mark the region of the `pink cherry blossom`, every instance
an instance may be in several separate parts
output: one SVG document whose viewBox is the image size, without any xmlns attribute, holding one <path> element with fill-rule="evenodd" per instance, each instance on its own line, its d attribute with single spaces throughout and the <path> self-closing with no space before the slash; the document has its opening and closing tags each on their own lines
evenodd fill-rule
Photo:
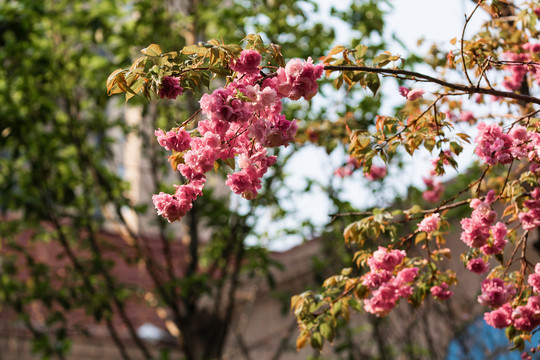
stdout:
<svg viewBox="0 0 540 360">
<path fill-rule="evenodd" d="M 389 251 L 385 248 L 380 246 L 367 261 L 372 271 L 377 270 L 384 270 L 393 271 L 397 265 L 399 265 L 405 257 L 406 255 L 405 251 L 401 250 L 393 250 Z"/>
<path fill-rule="evenodd" d="M 535 272 L 529 275 L 528 279 L 528 283 L 532 288 L 534 292 L 539 293 L 540 293 L 540 263 L 537 263 L 535 267 Z"/>
<path fill-rule="evenodd" d="M 161 192 L 157 195 L 153 195 L 152 199 L 155 207 L 157 209 L 158 215 L 162 216 L 168 220 L 168 222 L 172 222 L 178 220 L 184 216 L 191 207 L 191 202 L 188 203 L 180 200 L 174 196 Z"/>
<path fill-rule="evenodd" d="M 256 51 L 252 50 L 243 50 L 240 55 L 238 59 L 231 64 L 231 69 L 241 74 L 253 75 L 257 75 L 260 71 L 259 66 L 262 58 L 260 54 Z"/>
<path fill-rule="evenodd" d="M 364 300 L 364 309 L 368 312 L 374 314 L 378 316 L 385 316 L 395 307 L 396 303 L 399 299 L 399 295 L 397 292 L 395 287 L 391 285 L 384 285 L 372 292 L 372 298 Z"/>
<path fill-rule="evenodd" d="M 540 187 L 536 187 L 531 193 L 531 199 L 524 201 L 524 207 L 528 209 L 528 211 L 519 212 L 518 217 L 524 230 L 531 230 L 539 226 L 540 226 Z"/>
<path fill-rule="evenodd" d="M 422 194 L 423 199 L 429 202 L 435 203 L 439 201 L 444 192 L 444 187 L 440 181 L 437 181 L 432 178 L 423 178 L 424 183 L 426 184 L 427 188 Z"/>
<path fill-rule="evenodd" d="M 417 277 L 419 269 L 415 267 L 411 268 L 405 268 L 399 271 L 396 277 L 396 283 L 400 286 L 402 286 L 406 284 L 406 283 L 410 283 Z"/>
<path fill-rule="evenodd" d="M 392 276 L 392 272 L 386 270 L 382 270 L 378 272 L 371 272 L 366 274 L 363 279 L 362 284 L 370 288 L 371 289 L 375 289 L 379 288 L 382 284 L 387 283 L 391 280 Z"/>
<path fill-rule="evenodd" d="M 535 53 L 540 52 L 540 43 L 526 43 L 522 45 L 522 47 L 523 49 L 530 52 L 531 53 Z"/>
<path fill-rule="evenodd" d="M 303 97 L 307 100 L 309 100 L 317 93 L 318 87 L 317 81 L 322 75 L 324 66 L 323 64 L 313 65 L 312 59 L 308 58 L 305 62 L 299 59 L 294 59 L 288 62 L 285 68 L 281 68 L 277 70 L 277 75 L 274 80 L 278 94 L 283 97 L 287 97 L 293 100 L 297 100 Z"/>
<path fill-rule="evenodd" d="M 441 300 L 446 300 L 450 298 L 453 294 L 448 288 L 448 284 L 444 282 L 443 282 L 438 286 L 433 286 L 430 290 L 431 293 L 436 299 Z"/>
<path fill-rule="evenodd" d="M 183 89 L 180 85 L 180 80 L 175 77 L 165 76 L 162 80 L 160 88 L 158 94 L 161 98 L 176 99 L 178 96 L 183 94 Z"/>
<path fill-rule="evenodd" d="M 418 99 L 423 97 L 424 93 L 425 92 L 421 89 L 413 89 L 409 91 L 408 92 L 406 96 L 409 101 L 414 101 Z"/>
<path fill-rule="evenodd" d="M 506 303 L 497 309 L 490 312 L 486 312 L 484 315 L 484 319 L 488 325 L 492 326 L 492 327 L 501 329 L 512 325 L 512 307 L 507 303 Z"/>
<path fill-rule="evenodd" d="M 463 111 L 460 113 L 459 120 L 459 121 L 464 122 L 471 122 L 475 121 L 475 117 L 473 113 L 470 111 Z"/>
<path fill-rule="evenodd" d="M 496 124 L 488 125 L 482 121 L 478 126 L 478 134 L 475 139 L 477 146 L 475 153 L 485 162 L 489 165 L 494 165 L 498 163 L 507 164 L 512 161 L 511 147 L 512 147 L 513 140 L 509 135 L 504 133 L 499 125 Z"/>
<path fill-rule="evenodd" d="M 179 152 L 189 149 L 191 140 L 189 133 L 184 130 L 179 129 L 178 131 L 168 131 L 166 134 L 163 130 L 159 129 L 154 133 L 157 138 L 159 144 L 167 150 L 171 151 L 173 150 Z"/>
<path fill-rule="evenodd" d="M 347 167 L 339 167 L 334 171 L 334 175 L 340 177 L 340 178 L 344 178 L 349 176 L 352 175 L 353 171 L 351 168 Z"/>
<path fill-rule="evenodd" d="M 481 285 L 482 294 L 478 298 L 478 302 L 485 306 L 489 306 L 493 308 L 497 308 L 501 306 L 510 300 L 512 296 L 516 294 L 516 290 L 512 284 L 506 285 L 502 279 L 496 278 L 484 280 Z"/>
<path fill-rule="evenodd" d="M 407 97 L 408 94 L 410 90 L 407 87 L 401 86 L 398 89 L 398 90 L 401 96 L 406 97 Z"/>
<path fill-rule="evenodd" d="M 368 180 L 373 181 L 383 178 L 387 175 L 387 170 L 386 166 L 380 166 L 372 165 L 369 172 L 364 174 L 364 175 Z"/>
<path fill-rule="evenodd" d="M 268 119 L 259 119 L 251 128 L 253 134 L 263 146 L 269 147 L 288 146 L 288 144 L 294 140 L 297 129 L 297 125 L 295 120 L 291 121 L 287 120 L 284 115 L 278 115 Z"/>
<path fill-rule="evenodd" d="M 485 245 L 490 236 L 490 228 L 496 218 L 496 213 L 490 208 L 491 204 L 494 200 L 494 192 L 490 190 L 484 201 L 474 198 L 470 205 L 474 209 L 470 218 L 465 218 L 461 220 L 462 231 L 461 236 L 462 241 L 472 248 L 479 248 Z M 496 245 L 504 247 L 503 240 Z M 495 229 L 497 230 L 499 235 L 502 229 L 499 227 Z"/>
<path fill-rule="evenodd" d="M 508 90 L 512 91 L 519 90 L 527 72 L 529 71 L 526 65 L 515 64 L 511 64 L 504 67 L 510 71 L 510 76 L 504 78 L 503 84 Z M 501 56 L 504 60 L 517 63 L 530 61 L 532 59 L 528 53 L 517 54 L 509 51 L 505 51 Z"/>
<path fill-rule="evenodd" d="M 507 228 L 505 224 L 499 222 L 495 225 L 490 228 L 493 240 L 490 244 L 487 244 L 481 247 L 482 252 L 487 255 L 492 255 L 501 253 L 506 245 L 508 241 L 506 238 L 507 232 Z"/>
<path fill-rule="evenodd" d="M 429 216 L 424 218 L 420 223 L 418 226 L 418 229 L 425 232 L 430 233 L 436 230 L 437 229 L 440 222 L 440 216 L 438 213 L 434 213 Z"/>
<path fill-rule="evenodd" d="M 484 273 L 488 271 L 488 266 L 484 261 L 484 260 L 480 258 L 475 258 L 477 259 L 472 259 L 468 261 L 467 266 L 466 266 L 468 270 L 474 273 L 480 274 Z"/>
</svg>

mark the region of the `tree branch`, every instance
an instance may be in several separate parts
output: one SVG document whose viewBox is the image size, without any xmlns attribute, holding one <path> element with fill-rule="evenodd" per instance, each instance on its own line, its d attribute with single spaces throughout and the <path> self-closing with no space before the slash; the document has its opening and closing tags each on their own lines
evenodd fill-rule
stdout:
<svg viewBox="0 0 540 360">
<path fill-rule="evenodd" d="M 352 65 L 354 66 L 337 66 L 327 65 L 323 69 L 333 71 L 362 71 L 364 72 L 398 76 L 406 76 L 413 80 L 421 79 L 433 83 L 452 89 L 462 91 L 468 94 L 476 94 L 474 93 L 484 94 L 513 99 L 527 103 L 532 103 L 540 105 L 540 99 L 532 96 L 482 87 L 451 83 L 434 77 L 413 71 L 398 69 L 391 69 L 362 66 Z"/>
</svg>

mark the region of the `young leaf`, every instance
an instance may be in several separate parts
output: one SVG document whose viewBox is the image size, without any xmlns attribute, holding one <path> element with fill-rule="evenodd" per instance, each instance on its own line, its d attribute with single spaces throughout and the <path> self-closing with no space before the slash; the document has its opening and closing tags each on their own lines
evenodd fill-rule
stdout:
<svg viewBox="0 0 540 360">
<path fill-rule="evenodd" d="M 162 51 L 160 46 L 156 44 L 152 44 L 148 46 L 148 47 L 141 50 L 142 53 L 148 56 L 158 56 L 162 54 Z"/>
<path fill-rule="evenodd" d="M 378 75 L 374 73 L 370 73 L 365 77 L 366 81 L 366 84 L 371 91 L 372 91 L 375 96 L 380 86 L 380 81 Z"/>
</svg>

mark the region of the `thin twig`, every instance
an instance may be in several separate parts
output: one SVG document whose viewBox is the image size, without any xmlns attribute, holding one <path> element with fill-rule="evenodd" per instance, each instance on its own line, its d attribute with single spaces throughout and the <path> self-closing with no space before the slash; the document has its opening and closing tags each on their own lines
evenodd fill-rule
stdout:
<svg viewBox="0 0 540 360">
<path fill-rule="evenodd" d="M 514 160 L 512 160 L 509 166 L 505 180 L 504 184 L 499 194 L 499 196 L 503 196 L 502 195 L 507 185 L 510 175 L 512 167 L 514 163 Z"/>
<path fill-rule="evenodd" d="M 468 74 L 466 63 L 464 55 L 464 39 L 467 26 L 472 17 L 476 11 L 480 6 L 484 0 L 480 0 L 482 1 L 479 1 L 474 9 L 468 17 L 466 15 L 465 19 L 465 23 L 462 31 L 461 40 L 461 46 L 460 50 L 463 68 L 466 77 L 470 86 L 471 86 L 472 88 L 473 84 Z"/>
<path fill-rule="evenodd" d="M 202 110 L 200 107 L 199 109 L 195 111 L 192 115 L 179 126 L 181 128 L 185 126 L 194 119 L 196 115 L 200 113 Z"/>
<path fill-rule="evenodd" d="M 382 148 L 392 141 L 394 139 L 401 136 L 409 127 L 413 126 L 425 115 L 434 107 L 441 98 L 445 96 L 445 94 L 440 94 L 442 95 L 438 95 L 437 99 L 423 112 L 414 120 L 409 123 L 402 129 L 397 133 L 392 136 L 386 140 L 383 144 L 376 146 L 378 148 Z"/>
<path fill-rule="evenodd" d="M 505 266 L 505 270 L 502 277 L 503 278 L 505 277 L 509 269 L 511 263 L 512 263 L 515 256 L 519 247 L 526 241 L 526 237 L 528 236 L 528 231 L 526 231 L 522 236 L 518 243 L 516 245 L 509 260 L 508 261 Z"/>
</svg>

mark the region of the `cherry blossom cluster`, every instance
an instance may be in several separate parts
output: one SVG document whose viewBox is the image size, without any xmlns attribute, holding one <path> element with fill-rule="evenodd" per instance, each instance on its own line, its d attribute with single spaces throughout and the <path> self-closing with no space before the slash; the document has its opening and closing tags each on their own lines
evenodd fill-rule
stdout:
<svg viewBox="0 0 540 360">
<path fill-rule="evenodd" d="M 522 159 L 526 158 L 532 162 L 537 162 L 540 158 L 539 148 L 540 144 L 540 133 L 527 131 L 525 127 L 518 125 L 512 128 L 508 134 L 503 132 L 502 128 L 496 124 L 489 125 L 482 122 L 478 125 L 478 134 L 475 139 L 477 146 L 475 152 L 483 161 L 489 165 L 502 164 L 508 164 L 514 159 Z"/>
<path fill-rule="evenodd" d="M 540 226 L 540 188 L 536 187 L 531 193 L 531 199 L 524 201 L 524 206 L 529 210 L 518 213 L 518 217 L 524 230 L 530 230 Z"/>
<path fill-rule="evenodd" d="M 336 169 L 334 172 L 334 175 L 343 178 L 352 175 L 352 174 L 355 170 L 359 168 L 360 164 L 358 160 L 356 158 L 349 156 L 345 165 Z"/>
<path fill-rule="evenodd" d="M 296 122 L 287 120 L 281 113 L 282 108 L 281 99 L 286 97 L 296 101 L 302 97 L 309 100 L 317 93 L 318 85 L 317 80 L 323 74 L 323 65 L 314 65 L 312 61 L 292 60 L 288 62 L 285 68 L 279 68 L 273 77 L 260 72 L 261 55 L 255 50 L 243 50 L 237 60 L 232 61 L 230 67 L 237 75 L 231 83 L 214 91 L 210 94 L 204 94 L 200 101 L 201 111 L 207 118 L 198 122 L 197 131 L 201 136 L 193 136 L 182 129 L 174 129 L 166 133 L 160 129 L 155 132 L 159 144 L 169 151 L 173 151 L 173 156 L 180 154 L 183 160 L 176 167 L 188 182 L 182 185 L 175 185 L 176 191 L 174 195 L 162 193 L 153 196 L 153 202 L 159 214 L 171 222 L 181 219 L 192 207 L 193 201 L 201 195 L 206 179 L 206 173 L 214 168 L 216 161 L 224 161 L 237 158 L 238 171 L 228 175 L 226 183 L 234 193 L 242 195 L 245 199 L 254 199 L 262 185 L 261 178 L 276 161 L 276 157 L 268 154 L 268 148 L 286 146 L 294 140 L 297 129 Z M 183 92 L 178 78 L 164 77 L 159 95 L 163 97 L 174 98 Z"/>
<path fill-rule="evenodd" d="M 485 313 L 484 318 L 489 325 L 498 328 L 505 328 L 511 326 L 520 331 L 530 332 L 540 325 L 540 299 L 538 295 L 540 288 L 540 264 L 536 264 L 535 272 L 529 276 L 528 282 L 536 295 L 520 300 L 521 304 L 517 306 L 514 299 L 517 291 L 513 283 L 505 283 L 503 279 L 495 277 L 484 280 L 481 287 L 482 293 L 478 298 L 478 302 L 493 309 L 492 311 Z M 475 152 L 487 165 L 508 164 L 515 160 L 527 159 L 531 164 L 530 169 L 533 173 L 537 170 L 539 161 L 539 134 L 528 130 L 522 126 L 516 125 L 506 134 L 498 124 L 489 125 L 481 122 L 478 127 L 478 134 L 475 140 L 477 145 Z M 508 232 L 506 225 L 500 222 L 495 223 L 498 215 L 490 208 L 495 199 L 494 192 L 490 191 L 484 200 L 473 199 L 470 205 L 474 209 L 470 218 L 466 218 L 461 221 L 462 229 L 461 239 L 470 247 L 479 249 L 484 255 L 493 255 L 502 253 L 508 241 L 506 237 Z M 523 201 L 523 209 L 517 214 L 523 230 L 530 230 L 540 226 L 540 189 L 537 185 L 530 193 L 530 199 Z M 488 265 L 483 259 L 477 258 L 468 260 L 467 269 L 477 274 L 486 273 L 489 269 Z M 518 65 L 510 67 L 513 73 L 512 79 L 506 79 L 506 84 L 509 89 L 513 81 L 522 81 L 528 68 Z M 520 58 L 515 61 L 524 61 Z"/>
<path fill-rule="evenodd" d="M 399 250 L 389 250 L 383 247 L 379 247 L 367 261 L 370 268 L 370 272 L 364 275 L 362 284 L 371 290 L 371 298 L 364 300 L 364 309 L 368 312 L 379 316 L 383 316 L 389 313 L 396 305 L 401 298 L 407 298 L 411 296 L 413 291 L 411 284 L 418 274 L 418 268 L 403 268 L 398 271 L 396 271 L 402 264 L 406 255 L 405 251 Z"/>
<path fill-rule="evenodd" d="M 504 68 L 510 72 L 510 76 L 505 77 L 503 84 L 508 90 L 513 91 L 520 90 L 524 79 L 528 72 L 531 72 L 536 78 L 536 82 L 540 84 L 540 78 L 539 73 L 540 67 L 520 63 L 524 63 L 531 62 L 534 54 L 540 52 L 540 43 L 526 43 L 522 45 L 523 53 L 516 53 L 509 51 L 504 52 L 501 56 L 503 60 L 511 62 Z"/>
<path fill-rule="evenodd" d="M 505 224 L 501 222 L 494 224 L 497 217 L 496 212 L 491 209 L 491 205 L 495 200 L 494 192 L 491 189 L 483 201 L 479 199 L 473 199 L 470 204 L 473 211 L 470 218 L 465 218 L 461 220 L 462 231 L 461 236 L 461 240 L 471 248 L 478 248 L 486 255 L 492 255 L 501 253 L 508 242 L 506 238 L 507 232 L 507 228 Z"/>
<path fill-rule="evenodd" d="M 484 123 L 480 123 L 478 127 L 479 132 L 476 138 L 477 147 L 475 151 L 478 156 L 489 165 L 502 164 L 507 164 L 515 159 L 519 160 L 526 159 L 531 163 L 530 169 L 533 173 L 538 170 L 540 161 L 540 133 L 529 131 L 524 127 L 518 125 L 512 128 L 508 133 L 504 133 L 501 127 L 496 124 L 488 125 Z M 519 219 L 522 225 L 523 229 L 528 230 L 534 229 L 540 225 L 540 190 L 537 186 L 531 193 L 531 199 L 524 201 L 524 207 L 528 209 L 519 213 Z"/>
<path fill-rule="evenodd" d="M 504 328 L 512 326 L 519 330 L 526 332 L 530 332 L 540 325 L 540 296 L 537 295 L 540 293 L 540 264 L 536 264 L 534 273 L 530 274 L 528 278 L 528 283 L 536 295 L 530 296 L 525 304 L 519 305 L 514 308 L 510 303 L 517 291 L 512 284 L 505 284 L 503 280 L 496 278 L 484 280 L 481 287 L 482 293 L 477 299 L 483 305 L 491 307 L 493 310 L 484 314 L 484 318 L 487 324 L 496 328 Z"/>
<path fill-rule="evenodd" d="M 487 280 L 482 283 L 482 293 L 479 297 L 479 302 L 496 309 L 483 315 L 485 320 L 490 326 L 497 328 L 505 328 L 512 325 L 517 329 L 522 331 L 529 332 L 533 330 L 540 325 L 540 296 L 533 296 L 529 297 L 525 305 L 520 305 L 513 309 L 509 301 L 515 294 L 517 290 L 510 284 L 506 286 L 501 279 L 496 278 Z"/>
<path fill-rule="evenodd" d="M 382 166 L 372 165 L 369 172 L 365 173 L 364 174 L 364 175 L 368 180 L 373 181 L 384 178 L 387 174 L 387 170 L 386 166 Z"/>
<path fill-rule="evenodd" d="M 474 272 L 472 273 L 482 274 L 488 271 L 489 267 L 487 263 L 481 258 L 475 258 L 469 260 L 466 267 L 469 271 Z"/>
</svg>

